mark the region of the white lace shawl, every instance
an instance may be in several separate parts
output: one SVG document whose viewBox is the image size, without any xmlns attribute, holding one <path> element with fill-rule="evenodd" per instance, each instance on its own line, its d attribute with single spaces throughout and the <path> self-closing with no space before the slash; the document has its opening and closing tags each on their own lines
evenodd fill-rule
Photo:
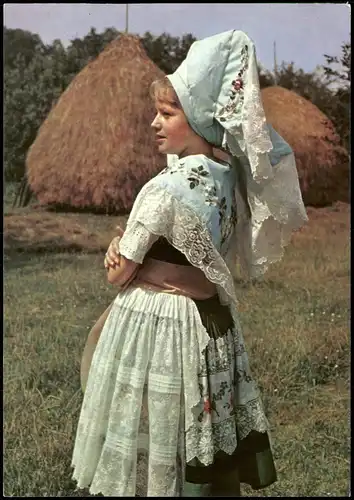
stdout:
<svg viewBox="0 0 354 500">
<path fill-rule="evenodd" d="M 209 231 L 201 218 L 189 207 L 168 191 L 156 183 L 153 179 L 142 188 L 136 199 L 129 217 L 124 235 L 120 241 L 120 250 L 121 254 L 137 263 L 142 263 L 146 254 L 158 237 L 164 237 L 178 250 L 183 253 L 192 265 L 202 270 L 209 281 L 216 284 L 221 301 L 226 304 L 236 300 L 233 278 L 222 256 L 214 245 Z"/>
</svg>

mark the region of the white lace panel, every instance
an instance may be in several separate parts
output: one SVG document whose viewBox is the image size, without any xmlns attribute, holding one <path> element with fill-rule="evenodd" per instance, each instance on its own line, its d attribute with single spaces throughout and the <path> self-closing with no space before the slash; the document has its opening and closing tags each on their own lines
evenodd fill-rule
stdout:
<svg viewBox="0 0 354 500">
<path fill-rule="evenodd" d="M 183 253 L 192 265 L 202 270 L 209 280 L 217 285 L 223 304 L 236 300 L 233 279 L 231 274 L 224 260 L 214 245 L 207 227 L 194 211 L 177 199 L 167 191 L 153 183 L 147 183 L 139 194 L 135 202 L 128 221 L 125 233 L 120 242 L 121 253 L 128 258 L 137 262 L 141 262 L 154 241 L 160 236 L 165 237 L 175 248 Z"/>
<path fill-rule="evenodd" d="M 255 277 L 263 275 L 270 265 L 282 259 L 285 247 L 290 241 L 292 233 L 303 225 L 308 220 L 300 189 L 294 155 L 290 154 L 283 157 L 277 165 L 273 167 L 273 177 L 257 189 L 250 179 L 247 190 L 248 200 L 252 215 L 251 220 L 244 215 L 244 208 L 241 204 L 241 197 L 237 196 L 239 220 L 233 240 L 230 246 L 230 254 L 226 259 L 229 266 L 236 253 L 251 277 Z M 260 157 L 260 161 L 270 161 Z"/>
<path fill-rule="evenodd" d="M 101 493 L 105 496 L 133 496 L 137 493 L 138 471 L 138 451 L 147 449 L 147 461 L 145 469 L 147 496 L 176 496 L 180 488 L 180 465 L 197 458 L 205 465 L 212 463 L 217 452 L 233 453 L 237 445 L 236 427 L 241 439 L 253 430 L 263 432 L 269 429 L 256 383 L 251 372 L 235 308 L 231 307 L 234 325 L 224 338 L 210 339 L 202 323 L 194 301 L 182 296 L 154 293 L 134 288 L 118 293 L 103 329 L 93 357 L 79 420 L 72 461 L 74 476 L 80 488 L 91 485 L 90 494 Z M 208 356 L 199 356 L 207 346 Z"/>
<path fill-rule="evenodd" d="M 265 155 L 271 151 L 273 147 L 266 121 L 264 109 L 262 104 L 261 95 L 258 78 L 252 78 L 252 72 L 248 72 L 247 78 L 251 80 L 245 86 L 245 96 L 244 105 L 242 111 L 242 125 L 244 140 L 242 149 L 247 156 L 251 168 L 253 179 L 260 180 L 270 178 L 273 174 L 271 165 L 269 161 L 265 162 L 259 162 L 259 155 Z"/>
</svg>

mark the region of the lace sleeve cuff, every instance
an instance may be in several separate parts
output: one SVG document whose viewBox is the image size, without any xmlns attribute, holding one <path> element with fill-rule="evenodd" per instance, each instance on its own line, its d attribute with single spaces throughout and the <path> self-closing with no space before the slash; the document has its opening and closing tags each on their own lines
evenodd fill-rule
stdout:
<svg viewBox="0 0 354 500">
<path fill-rule="evenodd" d="M 137 263 L 141 264 L 143 261 L 146 254 L 158 238 L 158 236 L 150 232 L 141 222 L 134 220 L 129 224 L 128 222 L 127 228 L 119 244 L 119 248 L 121 255 Z"/>
</svg>

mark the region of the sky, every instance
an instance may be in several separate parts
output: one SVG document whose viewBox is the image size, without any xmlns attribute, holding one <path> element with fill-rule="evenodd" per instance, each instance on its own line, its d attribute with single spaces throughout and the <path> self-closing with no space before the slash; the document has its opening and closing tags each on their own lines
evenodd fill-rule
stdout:
<svg viewBox="0 0 354 500">
<path fill-rule="evenodd" d="M 256 45 L 258 61 L 270 71 L 274 66 L 274 40 L 276 43 L 276 55 L 278 64 L 283 61 L 294 62 L 295 66 L 306 71 L 312 71 L 319 65 L 325 64 L 324 54 L 340 55 L 342 43 L 350 40 L 350 6 L 344 3 L 340 4 L 328 3 L 324 4 L 312 3 L 305 4 L 245 3 L 171 3 L 129 4 L 129 32 L 142 35 L 148 30 L 154 35 L 159 35 L 165 32 L 173 36 L 180 36 L 190 33 L 199 39 L 232 29 L 243 30 L 252 38 Z M 4 4 L 4 25 L 8 28 L 19 28 L 38 34 L 45 43 L 50 43 L 55 39 L 60 39 L 66 46 L 72 38 L 83 38 L 93 26 L 100 33 L 110 26 L 124 32 L 126 21 L 126 4 L 86 4 L 82 3 L 70 4 L 50 3 L 33 4 Z"/>
</svg>

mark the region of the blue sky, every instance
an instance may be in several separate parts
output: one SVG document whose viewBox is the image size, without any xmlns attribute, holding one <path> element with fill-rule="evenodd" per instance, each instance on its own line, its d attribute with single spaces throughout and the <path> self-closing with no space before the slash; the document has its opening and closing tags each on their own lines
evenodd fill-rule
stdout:
<svg viewBox="0 0 354 500">
<path fill-rule="evenodd" d="M 273 4 L 220 3 L 202 4 L 186 3 L 152 4 L 129 4 L 129 32 L 140 34 L 149 31 L 156 35 L 166 32 L 177 37 L 190 32 L 198 39 L 231 29 L 239 29 L 244 31 L 255 41 L 258 58 L 262 65 L 269 69 L 273 69 L 273 42 L 276 41 L 276 47 L 278 63 L 282 61 L 292 62 L 306 71 L 312 71 L 317 66 L 326 62 L 322 54 L 340 55 L 342 42 L 350 40 L 350 6 L 346 4 Z M 125 29 L 125 4 L 4 4 L 4 25 L 8 28 L 19 28 L 39 34 L 44 42 L 49 43 L 57 37 L 67 44 L 72 38 L 85 36 L 93 26 L 99 33 L 110 26 L 122 31 Z"/>
</svg>

